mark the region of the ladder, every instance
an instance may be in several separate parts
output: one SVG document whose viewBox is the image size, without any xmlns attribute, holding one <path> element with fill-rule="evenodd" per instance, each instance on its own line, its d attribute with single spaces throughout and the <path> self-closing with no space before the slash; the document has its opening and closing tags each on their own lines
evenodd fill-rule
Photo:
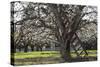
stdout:
<svg viewBox="0 0 100 67">
<path fill-rule="evenodd" d="M 72 40 L 71 41 L 71 46 L 78 58 L 79 57 L 86 57 L 88 54 L 88 52 L 87 52 L 85 47 L 81 40 L 79 38 L 77 34 L 78 33 L 75 33 Z"/>
</svg>

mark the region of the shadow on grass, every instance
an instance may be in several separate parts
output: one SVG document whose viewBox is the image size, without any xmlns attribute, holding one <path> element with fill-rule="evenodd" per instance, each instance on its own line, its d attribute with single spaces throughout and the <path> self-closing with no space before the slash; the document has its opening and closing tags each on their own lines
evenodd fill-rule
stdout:
<svg viewBox="0 0 100 67">
<path fill-rule="evenodd" d="M 96 61 L 97 59 L 97 57 L 86 57 L 82 58 L 82 57 L 73 58 L 65 62 L 60 58 L 55 57 L 57 58 L 48 57 L 44 58 L 45 57 L 41 57 L 39 58 L 31 58 L 19 59 L 15 59 L 14 65 L 18 66 L 21 65 L 30 65 L 43 64 L 52 64 L 63 63 L 67 63 L 78 62 L 91 61 Z"/>
<path fill-rule="evenodd" d="M 67 62 L 78 62 L 91 61 L 96 61 L 97 59 L 97 57 L 76 57 L 78 58 L 73 58 Z"/>
</svg>

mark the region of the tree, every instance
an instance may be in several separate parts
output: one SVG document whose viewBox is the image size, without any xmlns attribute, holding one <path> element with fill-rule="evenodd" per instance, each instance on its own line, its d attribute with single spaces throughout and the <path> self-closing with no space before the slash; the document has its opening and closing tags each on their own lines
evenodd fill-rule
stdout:
<svg viewBox="0 0 100 67">
<path fill-rule="evenodd" d="M 13 20 L 15 25 L 21 25 L 22 30 L 20 30 L 20 36 L 19 34 L 20 38 L 21 38 L 22 38 L 25 48 L 27 48 L 28 45 L 27 44 L 31 41 L 36 41 L 36 46 L 38 47 L 42 47 L 40 46 L 42 42 L 47 43 L 48 43 L 47 41 L 53 42 L 59 44 L 60 48 L 61 57 L 62 57 L 64 61 L 67 61 L 71 59 L 70 51 L 71 41 L 73 40 L 73 36 L 80 31 L 81 31 L 82 28 L 88 24 L 92 23 L 96 24 L 97 21 L 96 20 L 97 13 L 96 10 L 97 8 L 96 7 L 77 5 L 70 5 L 54 4 L 48 4 L 36 3 L 28 2 L 30 3 L 18 2 L 14 2 L 18 4 L 19 3 L 21 7 L 18 11 L 16 10 L 15 10 L 10 11 L 16 15 L 18 16 L 14 18 L 17 18 L 21 12 L 21 16 L 19 21 L 18 19 Z M 45 40 L 45 38 L 47 39 L 49 40 Z M 39 50 L 39 48 L 36 49 Z M 20 12 L 19 14 L 17 13 Z M 17 26 L 16 28 L 18 28 Z M 16 38 L 18 38 L 17 36 Z M 22 39 L 18 39 L 20 40 Z M 16 40 L 15 42 L 17 42 Z M 26 47 L 25 45 L 26 43 Z M 24 50 L 26 51 L 28 50 Z M 92 10 L 89 10 L 90 9 Z M 89 18 L 86 18 L 87 17 Z M 41 51 L 41 48 L 40 49 Z"/>
</svg>

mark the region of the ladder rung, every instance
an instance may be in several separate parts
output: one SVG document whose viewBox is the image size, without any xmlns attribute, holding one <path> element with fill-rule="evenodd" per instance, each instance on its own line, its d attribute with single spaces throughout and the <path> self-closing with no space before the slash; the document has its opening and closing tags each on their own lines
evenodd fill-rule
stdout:
<svg viewBox="0 0 100 67">
<path fill-rule="evenodd" d="M 76 39 L 76 37 L 74 37 L 71 42 L 73 43 Z"/>
<path fill-rule="evenodd" d="M 78 54 L 81 55 L 84 50 L 83 50 Z"/>
<path fill-rule="evenodd" d="M 87 51 L 85 50 L 83 45 L 84 45 L 80 39 L 79 38 L 77 34 L 75 34 L 74 38 L 73 36 L 72 44 L 71 45 L 78 57 L 79 56 L 84 55 L 85 56 L 88 55 Z M 80 48 L 81 50 L 79 53 Z M 77 48 L 76 49 L 76 47 L 77 47 Z M 84 51 L 84 54 L 83 53 Z"/>
</svg>

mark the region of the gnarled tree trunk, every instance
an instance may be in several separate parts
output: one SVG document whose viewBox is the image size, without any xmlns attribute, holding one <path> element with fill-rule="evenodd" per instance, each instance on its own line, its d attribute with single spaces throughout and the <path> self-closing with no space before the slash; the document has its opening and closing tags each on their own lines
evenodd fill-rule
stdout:
<svg viewBox="0 0 100 67">
<path fill-rule="evenodd" d="M 64 5 L 58 5 L 60 6 L 56 5 L 53 5 L 52 8 L 53 13 L 54 12 L 56 19 L 55 18 L 56 22 L 55 23 L 57 28 L 56 29 L 55 36 L 57 37 L 58 41 L 59 43 L 60 41 L 60 49 L 61 57 L 62 57 L 64 61 L 70 61 L 71 60 L 70 49 L 70 43 L 72 42 L 70 42 L 73 36 L 77 30 L 80 23 L 80 21 L 82 17 L 81 16 L 81 12 L 84 7 L 85 6 L 78 6 L 80 7 L 76 10 L 76 14 L 73 19 L 72 21 L 71 19 L 72 22 L 69 21 L 70 18 L 66 16 L 62 16 L 65 14 L 63 10 L 62 12 L 62 6 Z M 60 18 L 62 17 L 66 18 L 64 19 Z M 67 21 L 65 23 L 65 20 L 69 20 Z"/>
</svg>

